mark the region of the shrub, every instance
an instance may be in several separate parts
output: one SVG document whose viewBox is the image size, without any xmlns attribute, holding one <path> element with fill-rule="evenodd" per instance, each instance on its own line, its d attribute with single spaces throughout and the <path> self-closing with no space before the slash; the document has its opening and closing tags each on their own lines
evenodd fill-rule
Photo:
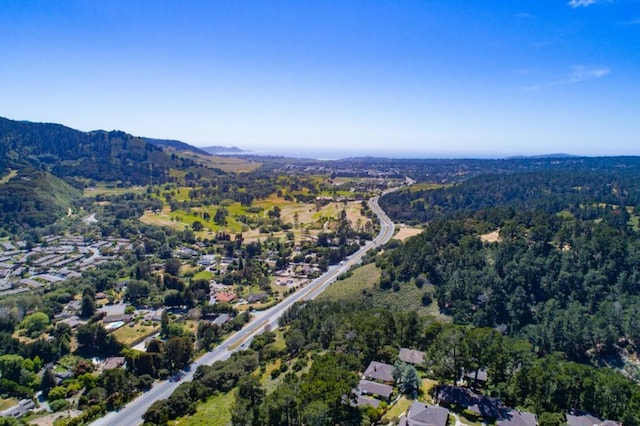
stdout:
<svg viewBox="0 0 640 426">
<path fill-rule="evenodd" d="M 53 412 L 56 412 L 64 410 L 68 408 L 69 408 L 69 403 L 64 399 L 57 399 L 59 400 L 50 401 L 49 406 Z"/>
<path fill-rule="evenodd" d="M 66 387 L 60 386 L 56 386 L 49 391 L 48 398 L 49 401 L 60 400 L 58 399 L 63 399 L 67 396 L 67 391 Z"/>
</svg>

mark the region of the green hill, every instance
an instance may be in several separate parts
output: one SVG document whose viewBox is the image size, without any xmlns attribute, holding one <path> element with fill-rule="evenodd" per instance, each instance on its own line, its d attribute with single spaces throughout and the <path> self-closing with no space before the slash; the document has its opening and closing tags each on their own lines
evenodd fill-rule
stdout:
<svg viewBox="0 0 640 426">
<path fill-rule="evenodd" d="M 73 198 L 81 196 L 77 189 L 101 183 L 111 183 L 123 186 L 157 184 L 173 181 L 179 176 L 215 177 L 221 171 L 205 167 L 188 157 L 175 152 L 169 152 L 141 137 L 136 137 L 121 131 L 99 131 L 83 132 L 58 124 L 15 121 L 0 117 L 0 178 L 4 177 L 0 186 L 0 226 L 6 230 L 18 229 L 25 226 L 41 226 L 52 223 L 64 212 Z M 9 179 L 10 173 L 17 175 Z"/>
<path fill-rule="evenodd" d="M 11 233 L 17 232 L 23 227 L 41 227 L 49 224 L 65 214 L 73 199 L 81 197 L 81 191 L 71 186 L 62 180 L 44 171 L 31 167 L 24 167 L 18 171 L 16 175 L 0 185 L 0 227 Z"/>
<path fill-rule="evenodd" d="M 82 132 L 58 124 L 38 123 L 10 120 L 0 117 L 0 168 L 16 168 L 27 165 L 38 167 L 66 180 L 72 179 L 84 181 L 85 185 L 104 181 L 135 185 L 164 182 L 171 179 L 170 169 L 174 169 L 196 173 L 204 176 L 217 174 L 214 170 L 207 169 L 177 154 L 165 152 L 162 147 L 149 142 L 144 138 L 136 137 L 121 131 L 100 131 Z"/>
</svg>

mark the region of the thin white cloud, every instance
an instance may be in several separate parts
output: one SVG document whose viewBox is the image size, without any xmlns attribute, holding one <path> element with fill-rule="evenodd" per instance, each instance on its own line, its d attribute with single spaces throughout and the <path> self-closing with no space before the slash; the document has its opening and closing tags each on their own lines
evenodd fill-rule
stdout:
<svg viewBox="0 0 640 426">
<path fill-rule="evenodd" d="M 593 4 L 599 3 L 603 1 L 604 0 L 570 0 L 567 4 L 573 8 L 583 7 L 587 7 Z"/>
<path fill-rule="evenodd" d="M 583 81 L 587 80 L 596 79 L 603 77 L 607 75 L 611 72 L 610 68 L 606 67 L 596 67 L 574 66 L 571 75 L 570 82 L 574 83 Z"/>
<path fill-rule="evenodd" d="M 611 69 L 607 67 L 577 66 L 574 66 L 569 74 L 563 78 L 547 83 L 530 86 L 524 88 L 525 91 L 538 91 L 561 85 L 572 84 L 603 78 L 611 73 Z"/>
<path fill-rule="evenodd" d="M 529 18 L 533 18 L 533 15 L 532 15 L 528 13 L 522 12 L 523 13 L 518 13 L 514 16 L 517 18 L 525 19 Z"/>
</svg>

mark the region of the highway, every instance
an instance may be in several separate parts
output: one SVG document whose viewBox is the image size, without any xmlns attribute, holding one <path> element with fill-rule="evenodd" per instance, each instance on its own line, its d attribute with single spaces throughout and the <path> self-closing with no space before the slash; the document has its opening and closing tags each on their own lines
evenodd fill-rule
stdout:
<svg viewBox="0 0 640 426">
<path fill-rule="evenodd" d="M 211 351 L 202 356 L 191 364 L 190 370 L 180 382 L 164 381 L 158 382 L 148 391 L 142 394 L 117 411 L 111 412 L 90 424 L 94 426 L 137 425 L 143 422 L 142 416 L 154 401 L 169 397 L 182 381 L 191 380 L 196 369 L 201 365 L 210 365 L 217 361 L 227 359 L 233 351 L 246 349 L 253 337 L 261 333 L 267 328 L 276 328 L 279 319 L 288 308 L 296 302 L 303 300 L 311 300 L 318 296 L 342 274 L 355 265 L 359 264 L 362 258 L 368 250 L 387 243 L 393 235 L 394 231 L 393 223 L 380 207 L 377 196 L 370 199 L 368 203 L 371 209 L 377 216 L 380 222 L 380 231 L 373 241 L 367 242 L 361 249 L 339 265 L 332 265 L 325 274 L 314 280 L 285 299 L 277 305 L 265 311 L 255 312 L 252 319 L 244 328 L 233 335 Z M 394 188 L 384 193 L 398 189 Z"/>
</svg>

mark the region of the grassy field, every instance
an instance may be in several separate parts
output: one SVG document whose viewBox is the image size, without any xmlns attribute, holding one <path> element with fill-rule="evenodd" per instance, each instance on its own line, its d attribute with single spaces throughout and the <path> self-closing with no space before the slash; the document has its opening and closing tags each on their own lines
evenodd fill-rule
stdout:
<svg viewBox="0 0 640 426">
<path fill-rule="evenodd" d="M 421 314 L 429 314 L 437 317 L 442 320 L 449 321 L 448 317 L 441 315 L 435 301 L 429 306 L 422 306 L 421 299 L 424 292 L 433 292 L 433 288 L 426 284 L 421 290 L 411 282 L 402 284 L 400 291 L 388 290 L 384 291 L 379 288 L 380 270 L 372 263 L 353 270 L 352 276 L 343 280 L 339 280 L 330 286 L 320 295 L 319 299 L 335 301 L 373 299 L 374 305 L 385 307 L 394 310 L 414 310 Z"/>
<path fill-rule="evenodd" d="M 291 230 L 297 243 L 303 238 L 303 229 L 313 235 L 324 229 L 331 229 L 332 222 L 338 219 L 342 209 L 346 211 L 348 219 L 354 227 L 363 226 L 371 220 L 361 215 L 361 203 L 356 201 L 347 203 L 337 202 L 329 203 L 318 210 L 315 203 L 299 203 L 273 195 L 268 198 L 254 201 L 252 207 L 261 211 L 249 213 L 246 207 L 237 202 L 230 200 L 224 200 L 218 205 L 194 207 L 187 211 L 179 209 L 172 211 L 166 203 L 160 212 L 146 211 L 140 219 L 144 223 L 151 225 L 171 228 L 181 230 L 192 225 L 195 221 L 199 221 L 203 226 L 203 230 L 195 232 L 198 237 L 209 238 L 216 232 L 223 231 L 233 234 L 242 233 L 246 243 L 267 238 L 268 234 L 260 233 L 257 225 L 250 229 L 248 225 L 240 221 L 241 217 L 247 217 L 250 223 L 269 222 L 269 211 L 276 206 L 280 209 L 280 217 L 283 223 L 287 223 L 295 226 Z M 190 200 L 190 187 L 172 187 L 168 189 L 163 189 L 158 193 L 154 191 L 154 197 L 167 203 L 167 196 L 179 203 Z M 204 220 L 202 216 L 206 213 L 211 218 L 215 217 L 216 211 L 223 206 L 228 212 L 225 226 L 218 225 L 211 220 Z M 283 239 L 287 237 L 287 231 L 273 232 L 275 238 Z"/>
<path fill-rule="evenodd" d="M 395 228 L 399 231 L 393 236 L 393 239 L 401 241 L 403 241 L 409 238 L 419 234 L 424 230 L 420 228 L 405 227 L 401 227 L 399 228 Z"/>
<path fill-rule="evenodd" d="M 146 326 L 141 324 L 137 324 L 133 327 L 130 327 L 128 323 L 113 332 L 113 334 L 119 342 L 126 345 L 130 345 L 135 342 L 152 334 L 156 333 L 159 329 L 159 327 L 150 326 Z"/>
<path fill-rule="evenodd" d="M 434 403 L 433 399 L 429 394 L 430 390 L 435 387 L 438 383 L 439 382 L 429 379 L 425 378 L 423 379 L 422 380 L 421 389 L 422 395 L 421 400 L 427 403 L 432 404 Z"/>
<path fill-rule="evenodd" d="M 0 411 L 2 411 L 11 407 L 17 404 L 19 402 L 14 398 L 10 398 L 4 399 L 0 398 Z"/>
<path fill-rule="evenodd" d="M 127 193 L 144 193 L 146 190 L 146 188 L 141 186 L 130 187 L 118 188 L 111 188 L 103 186 L 98 186 L 96 187 L 86 188 L 82 194 L 86 197 L 90 197 L 98 195 L 121 195 Z"/>
<path fill-rule="evenodd" d="M 448 184 L 444 184 L 428 183 L 424 182 L 426 183 L 418 183 L 413 185 L 412 184 L 410 188 L 412 191 L 417 190 L 430 190 L 444 188 L 452 186 L 453 185 Z"/>
<path fill-rule="evenodd" d="M 383 424 L 387 424 L 391 422 L 397 422 L 398 418 L 409 409 L 413 401 L 408 399 L 404 396 L 402 396 L 397 403 L 392 406 L 382 418 L 381 423 Z"/>
<path fill-rule="evenodd" d="M 231 424 L 231 410 L 232 406 L 235 401 L 235 390 L 230 392 L 216 395 L 211 397 L 204 403 L 198 404 L 196 412 L 193 416 L 181 418 L 170 424 L 178 426 L 225 426 Z"/>
<path fill-rule="evenodd" d="M 5 176 L 1 178 L 0 179 L 0 185 L 3 184 L 7 183 L 9 180 L 16 176 L 17 176 L 17 170 L 11 169 L 10 169 L 9 173 Z"/>
<path fill-rule="evenodd" d="M 195 274 L 193 277 L 194 280 L 209 280 L 213 279 L 214 275 L 211 271 L 204 270 Z"/>
<path fill-rule="evenodd" d="M 380 271 L 375 264 L 371 263 L 355 269 L 352 276 L 343 280 L 339 280 L 327 288 L 317 299 L 324 300 L 338 301 L 347 300 L 352 300 L 360 298 L 366 298 L 363 294 L 363 290 L 371 291 L 380 279 Z"/>
<path fill-rule="evenodd" d="M 283 360 L 279 358 L 273 362 L 267 363 L 265 371 L 260 378 L 260 382 L 262 386 L 266 392 L 272 392 L 278 385 L 282 379 L 284 373 L 279 375 L 274 379 L 271 378 L 271 373 L 275 370 L 279 369 Z"/>
<path fill-rule="evenodd" d="M 229 173 L 246 173 L 254 170 L 261 166 L 261 163 L 257 162 L 249 161 L 243 159 L 226 156 L 208 156 L 197 154 L 189 154 L 181 153 L 181 155 L 190 158 L 203 165 L 209 167 L 217 168 Z"/>
</svg>

